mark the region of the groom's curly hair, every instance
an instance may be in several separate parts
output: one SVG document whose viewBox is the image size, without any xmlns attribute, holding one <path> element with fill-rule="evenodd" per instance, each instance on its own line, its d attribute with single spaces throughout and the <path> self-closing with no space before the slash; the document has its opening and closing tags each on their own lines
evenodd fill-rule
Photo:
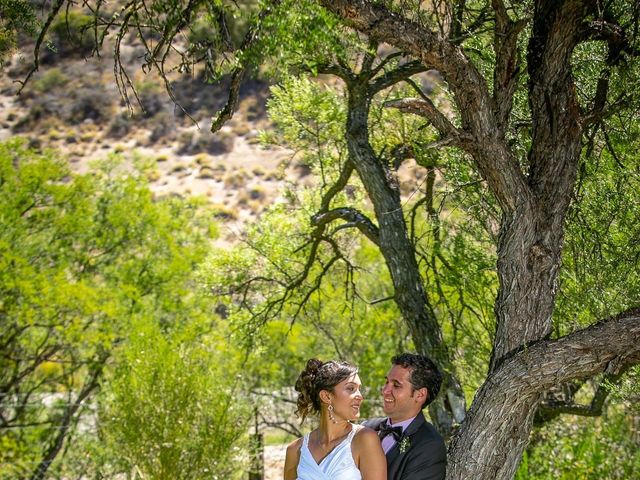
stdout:
<svg viewBox="0 0 640 480">
<path fill-rule="evenodd" d="M 442 382 L 442 375 L 433 361 L 427 357 L 422 355 L 409 353 L 403 353 L 393 357 L 391 361 L 393 365 L 397 365 L 411 370 L 410 381 L 414 389 L 427 388 L 427 397 L 422 407 L 423 408 L 430 404 L 436 397 L 440 389 Z"/>
<path fill-rule="evenodd" d="M 320 390 L 332 391 L 335 386 L 342 381 L 357 373 L 357 367 L 345 361 L 332 361 L 323 362 L 315 358 L 308 360 L 305 368 L 300 374 L 295 384 L 295 390 L 299 392 L 296 413 L 301 419 L 301 425 L 309 414 L 318 414 L 321 410 Z"/>
</svg>

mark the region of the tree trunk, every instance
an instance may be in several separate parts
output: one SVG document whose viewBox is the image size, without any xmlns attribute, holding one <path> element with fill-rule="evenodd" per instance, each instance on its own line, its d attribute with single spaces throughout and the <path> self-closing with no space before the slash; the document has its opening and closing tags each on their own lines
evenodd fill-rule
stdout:
<svg viewBox="0 0 640 480">
<path fill-rule="evenodd" d="M 535 410 L 541 393 L 555 385 L 575 379 L 585 379 L 600 373 L 613 373 L 640 361 L 640 308 L 556 340 L 540 341 L 507 358 L 489 377 L 478 392 L 463 424 L 450 444 L 447 480 L 494 480 L 511 479 L 515 474 L 523 451 L 527 444 Z"/>
<path fill-rule="evenodd" d="M 563 241 L 565 218 L 572 196 L 581 149 L 582 128 L 580 111 L 571 74 L 571 56 L 576 46 L 583 38 L 584 23 L 594 2 L 577 0 L 536 2 L 527 60 L 529 78 L 528 95 L 532 121 L 531 144 L 527 159 L 518 158 L 507 142 L 505 133 L 514 87 L 513 80 L 516 42 L 513 38 L 498 53 L 504 85 L 495 84 L 492 98 L 487 82 L 461 48 L 425 26 L 391 12 L 379 3 L 360 0 L 318 0 L 355 29 L 378 40 L 385 41 L 421 60 L 425 67 L 437 69 L 443 76 L 454 99 L 461 127 L 443 122 L 443 115 L 429 110 L 425 115 L 445 138 L 472 138 L 459 146 L 467 151 L 503 211 L 498 248 L 499 291 L 495 306 L 497 325 L 488 378 L 477 394 L 467 418 L 451 443 L 448 479 L 507 479 L 513 477 L 529 438 L 534 415 L 544 390 L 569 379 L 584 378 L 605 370 L 609 361 L 633 351 L 637 363 L 638 318 L 634 317 L 629 325 L 630 333 L 615 329 L 600 338 L 590 338 L 589 342 L 602 341 L 591 359 L 589 349 L 566 347 L 570 354 L 553 348 L 581 335 L 581 331 L 555 343 L 547 341 L 550 334 Z M 372 183 L 375 177 L 386 178 L 374 170 L 375 158 L 356 134 L 365 129 L 365 100 L 351 89 L 349 137 L 351 151 L 360 164 L 357 168 L 375 206 L 381 230 L 395 228 L 389 218 L 400 203 L 381 203 L 394 195 Z M 404 243 L 392 229 L 386 241 L 397 246 L 382 249 L 395 282 L 406 274 L 402 251 Z M 442 339 L 433 336 L 436 329 L 425 310 L 423 319 L 418 315 L 404 315 L 414 335 L 428 335 L 433 340 L 415 341 L 435 349 Z M 504 3 L 496 0 L 492 4 L 502 29 L 513 34 L 523 27 L 510 23 Z M 413 302 L 424 294 L 410 276 L 403 285 L 414 286 L 413 300 L 404 300 L 400 284 L 396 285 L 398 302 L 413 313 Z M 625 341 L 628 333 L 636 344 Z"/>
<path fill-rule="evenodd" d="M 494 369 L 506 354 L 531 342 L 547 337 L 551 331 L 551 318 L 555 304 L 556 288 L 564 236 L 564 221 L 572 196 L 581 148 L 582 128 L 579 121 L 580 115 L 571 74 L 571 55 L 578 40 L 580 23 L 585 14 L 581 2 L 572 2 L 537 5 L 534 17 L 533 33 L 529 45 L 528 64 L 529 74 L 529 100 L 532 118 L 532 146 L 529 152 L 529 165 L 528 188 L 520 193 L 516 208 L 513 212 L 505 210 L 498 249 L 498 270 L 500 288 L 495 307 L 497 326 L 490 370 Z"/>
<path fill-rule="evenodd" d="M 433 359 L 446 372 L 441 393 L 431 409 L 433 419 L 441 433 L 447 437 L 451 434 L 454 421 L 460 422 L 464 417 L 464 397 L 459 383 L 455 377 L 447 349 L 443 342 L 439 324 L 427 297 L 415 257 L 414 248 L 409 238 L 397 182 L 389 168 L 375 155 L 368 138 L 368 119 L 371 97 L 366 78 L 349 82 L 349 104 L 346 136 L 349 150 L 354 165 L 373 204 L 379 228 L 379 246 L 388 267 L 394 285 L 394 298 L 408 326 L 417 350 Z M 445 397 L 449 402 L 449 408 L 445 403 Z"/>
</svg>

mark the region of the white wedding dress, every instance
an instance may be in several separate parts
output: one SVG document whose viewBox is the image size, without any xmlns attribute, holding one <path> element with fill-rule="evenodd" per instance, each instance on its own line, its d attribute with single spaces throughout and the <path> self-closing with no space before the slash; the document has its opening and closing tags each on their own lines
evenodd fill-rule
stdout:
<svg viewBox="0 0 640 480">
<path fill-rule="evenodd" d="M 313 457 L 308 447 L 309 433 L 304 436 L 300 454 L 300 458 L 297 470 L 297 480 L 361 480 L 362 476 L 354 461 L 351 449 L 352 440 L 356 432 L 361 428 L 354 425 L 348 436 L 339 444 L 318 464 Z"/>
</svg>

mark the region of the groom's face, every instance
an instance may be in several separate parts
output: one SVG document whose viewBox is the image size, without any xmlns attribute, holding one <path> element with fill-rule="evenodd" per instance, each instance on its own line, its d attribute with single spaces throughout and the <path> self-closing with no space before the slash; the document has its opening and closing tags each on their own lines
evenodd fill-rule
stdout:
<svg viewBox="0 0 640 480">
<path fill-rule="evenodd" d="M 381 392 L 383 397 L 383 409 L 385 413 L 394 424 L 415 417 L 420 411 L 424 400 L 423 389 L 415 390 L 410 382 L 411 370 L 395 364 L 388 373 L 383 387 Z"/>
</svg>

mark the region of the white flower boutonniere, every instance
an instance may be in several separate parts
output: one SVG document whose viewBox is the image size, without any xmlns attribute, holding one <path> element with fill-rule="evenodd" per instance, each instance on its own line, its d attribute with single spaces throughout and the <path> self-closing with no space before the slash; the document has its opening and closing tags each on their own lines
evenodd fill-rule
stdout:
<svg viewBox="0 0 640 480">
<path fill-rule="evenodd" d="M 400 441 L 399 450 L 401 454 L 403 454 L 409 449 L 411 445 L 410 439 L 409 437 L 405 437 Z"/>
</svg>

